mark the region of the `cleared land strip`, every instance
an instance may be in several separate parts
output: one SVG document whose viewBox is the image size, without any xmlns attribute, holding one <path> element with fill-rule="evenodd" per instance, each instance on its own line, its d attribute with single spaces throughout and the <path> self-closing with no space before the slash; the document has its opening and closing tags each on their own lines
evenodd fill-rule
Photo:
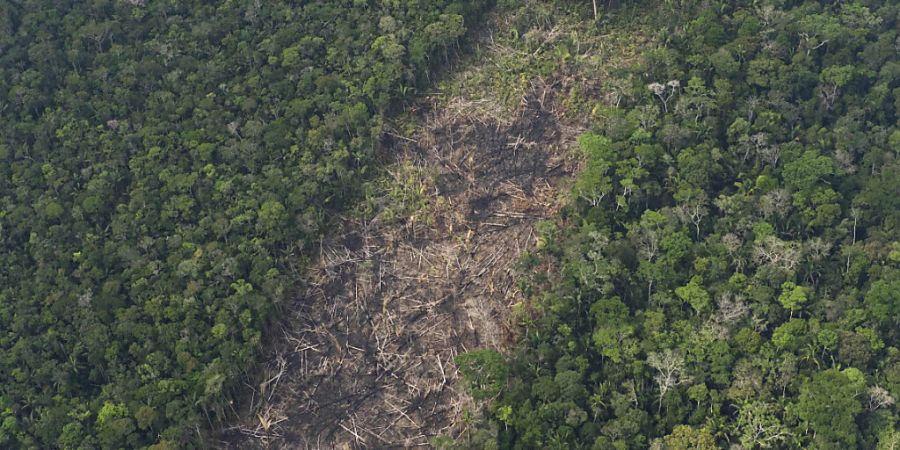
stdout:
<svg viewBox="0 0 900 450">
<path fill-rule="evenodd" d="M 284 330 L 287 345 L 273 361 L 270 380 L 258 389 L 264 405 L 258 418 L 237 429 L 248 438 L 240 446 L 271 446 L 279 448 L 406 447 L 427 445 L 436 434 L 458 434 L 464 408 L 473 409 L 459 383 L 454 358 L 461 352 L 478 347 L 502 348 L 510 337 L 507 318 L 511 305 L 521 300 L 512 271 L 518 257 L 535 242 L 533 225 L 556 212 L 559 182 L 573 171 L 574 163 L 565 156 L 576 135 L 563 132 L 554 115 L 542 107 L 537 92 L 531 92 L 518 116 L 509 124 L 486 122 L 434 104 L 420 112 L 421 130 L 415 137 L 394 140 L 387 153 L 396 155 L 396 178 L 407 178 L 407 172 L 426 173 L 427 207 L 409 219 L 385 221 L 380 214 L 368 220 L 347 218 L 321 248 L 320 262 L 312 271 L 305 289 L 291 309 L 290 328 Z"/>
</svg>

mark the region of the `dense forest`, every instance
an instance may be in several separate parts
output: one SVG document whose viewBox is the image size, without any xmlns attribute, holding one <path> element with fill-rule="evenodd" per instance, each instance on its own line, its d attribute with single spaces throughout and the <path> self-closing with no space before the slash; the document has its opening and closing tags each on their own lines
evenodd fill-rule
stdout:
<svg viewBox="0 0 900 450">
<path fill-rule="evenodd" d="M 620 78 L 618 95 L 593 107 L 593 129 L 578 140 L 585 163 L 571 190 L 571 202 L 558 219 L 542 223 L 538 249 L 521 259 L 522 285 L 530 299 L 517 307 L 522 346 L 503 355 L 493 350 L 472 351 L 457 360 L 474 396 L 487 402 L 485 424 L 461 447 L 575 449 L 851 448 L 892 449 L 900 447 L 900 416 L 895 402 L 900 396 L 900 133 L 900 68 L 899 3 L 878 1 L 833 2 L 777 1 L 666 2 L 668 24 L 660 27 L 658 45 Z"/>
<path fill-rule="evenodd" d="M 490 9 L 497 18 L 522 7 L 555 33 L 552 48 L 515 20 L 484 40 L 499 48 L 515 40 L 527 50 L 508 49 L 521 73 L 497 66 L 498 79 L 521 87 L 558 70 L 589 70 L 590 48 L 622 23 L 616 12 L 626 8 L 651 43 L 636 59 L 583 91 L 571 87 L 565 100 L 590 124 L 574 146 L 582 163 L 559 214 L 538 224 L 535 248 L 522 256 L 516 269 L 522 300 L 509 311 L 514 342 L 461 353 L 455 362 L 473 405 L 460 434 L 434 440 L 435 447 L 549 449 L 900 448 L 900 76 L 900 4 L 894 1 L 738 0 L 595 1 L 385 0 L 246 1 L 100 0 L 0 0 L 0 449 L 201 448 L 216 446 L 208 437 L 227 424 L 259 378 L 258 363 L 280 333 L 277 326 L 340 211 L 367 204 L 365 182 L 381 169 L 378 155 L 390 121 L 464 58 L 477 60 L 485 49 L 466 47 L 467 30 L 477 31 Z M 575 11 L 580 30 L 559 30 L 553 7 Z"/>
<path fill-rule="evenodd" d="M 487 3 L 474 0 L 413 2 L 349 1 L 98 1 L 0 0 L 0 448 L 186 448 L 226 415 L 263 343 L 266 325 L 308 258 L 307 245 L 320 237 L 327 211 L 341 208 L 355 197 L 359 178 L 366 175 L 384 114 L 398 107 L 428 81 L 429 72 L 451 58 L 466 25 Z"/>
</svg>

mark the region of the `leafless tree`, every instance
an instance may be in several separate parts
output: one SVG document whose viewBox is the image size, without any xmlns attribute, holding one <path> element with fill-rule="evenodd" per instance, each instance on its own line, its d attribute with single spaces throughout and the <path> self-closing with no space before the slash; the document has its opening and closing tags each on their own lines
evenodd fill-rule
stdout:
<svg viewBox="0 0 900 450">
<path fill-rule="evenodd" d="M 678 386 L 690 382 L 690 377 L 685 374 L 685 362 L 683 357 L 679 352 L 669 349 L 667 349 L 662 352 L 652 352 L 648 354 L 647 363 L 652 367 L 657 370 L 654 380 L 659 388 L 658 407 L 658 412 L 661 411 L 662 401 L 666 394 L 672 389 Z"/>
<path fill-rule="evenodd" d="M 762 100 L 758 97 L 752 96 L 747 99 L 747 121 L 752 123 L 756 115 L 756 111 L 762 104 Z"/>
<path fill-rule="evenodd" d="M 761 161 L 762 161 L 773 166 L 776 166 L 780 158 L 781 153 L 781 149 L 780 145 L 776 144 L 770 144 L 772 145 L 767 145 L 757 148 L 757 154 Z"/>
<path fill-rule="evenodd" d="M 769 404 L 760 402 L 752 402 L 741 406 L 738 420 L 742 432 L 740 438 L 741 443 L 748 448 L 772 448 L 778 446 L 790 437 L 790 432 L 780 419 L 775 415 L 773 406 Z"/>
<path fill-rule="evenodd" d="M 761 148 L 768 146 L 768 134 L 761 132 L 751 135 L 749 138 L 748 146 L 747 146 L 744 157 L 745 161 L 749 157 L 749 153 L 752 149 L 754 153 L 759 154 Z"/>
<path fill-rule="evenodd" d="M 831 82 L 820 85 L 818 90 L 820 98 L 825 109 L 829 111 L 833 109 L 835 101 L 836 101 L 840 93 L 840 86 L 836 83 L 832 83 Z"/>
<path fill-rule="evenodd" d="M 82 27 L 82 31 L 87 38 L 94 43 L 98 52 L 102 51 L 103 45 L 110 36 L 111 32 L 109 23 L 105 22 L 101 23 L 92 20 L 89 23 Z"/>
<path fill-rule="evenodd" d="M 658 83 L 652 83 L 647 86 L 655 96 L 658 97 L 664 106 L 664 111 L 668 114 L 668 103 L 676 93 L 680 87 L 680 81 L 676 80 L 671 80 L 664 84 Z"/>
<path fill-rule="evenodd" d="M 746 359 L 742 359 L 736 365 L 732 373 L 732 382 L 727 391 L 729 398 L 741 401 L 743 401 L 760 396 L 764 389 L 764 385 L 763 376 L 759 369 Z"/>
<path fill-rule="evenodd" d="M 757 264 L 764 265 L 769 265 L 782 270 L 789 271 L 794 270 L 800 262 L 802 255 L 802 251 L 796 243 L 784 241 L 774 236 L 767 236 L 763 241 L 756 244 L 754 248 L 754 256 Z"/>
<path fill-rule="evenodd" d="M 854 155 L 849 151 L 845 149 L 837 149 L 834 155 L 834 159 L 837 164 L 841 169 L 849 174 L 854 174 L 859 169 L 855 163 L 854 159 Z"/>
<path fill-rule="evenodd" d="M 829 40 L 821 38 L 818 33 L 812 32 L 800 32 L 798 34 L 800 38 L 800 47 L 806 46 L 806 52 L 807 56 L 813 51 L 827 44 Z"/>
<path fill-rule="evenodd" d="M 810 240 L 805 243 L 805 253 L 808 260 L 812 262 L 818 262 L 830 254 L 832 247 L 832 243 L 825 241 L 821 237 L 817 237 Z"/>
<path fill-rule="evenodd" d="M 718 298 L 718 312 L 716 318 L 718 322 L 728 325 L 734 324 L 746 316 L 749 311 L 749 307 L 742 296 L 726 293 Z"/>
<path fill-rule="evenodd" d="M 700 236 L 700 225 L 705 217 L 708 215 L 708 200 L 704 192 L 700 190 L 700 195 L 693 196 L 679 203 L 674 209 L 675 216 L 684 224 L 691 224 L 694 226 L 696 238 L 699 240 Z"/>
<path fill-rule="evenodd" d="M 868 388 L 867 391 L 868 397 L 867 406 L 866 406 L 869 411 L 874 411 L 878 409 L 889 407 L 895 405 L 895 400 L 886 389 L 876 385 Z"/>
<path fill-rule="evenodd" d="M 739 253 L 742 247 L 743 243 L 742 239 L 735 233 L 727 233 L 720 239 L 733 264 L 738 271 L 742 270 L 745 263 L 744 260 Z"/>
<path fill-rule="evenodd" d="M 777 214 L 783 217 L 788 215 L 793 207 L 791 195 L 786 189 L 775 189 L 763 195 L 760 199 L 760 212 L 762 212 L 764 218 L 769 219 Z"/>
</svg>

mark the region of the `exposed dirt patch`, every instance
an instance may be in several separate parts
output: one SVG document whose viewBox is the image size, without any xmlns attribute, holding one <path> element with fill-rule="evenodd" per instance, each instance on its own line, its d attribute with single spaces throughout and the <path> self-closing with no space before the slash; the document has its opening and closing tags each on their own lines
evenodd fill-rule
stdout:
<svg viewBox="0 0 900 450">
<path fill-rule="evenodd" d="M 406 448 L 429 445 L 435 436 L 461 437 L 466 430 L 463 413 L 478 410 L 460 384 L 454 360 L 459 353 L 476 348 L 503 348 L 514 341 L 510 318 L 511 306 L 525 300 L 516 285 L 513 268 L 520 255 L 536 244 L 534 225 L 541 219 L 555 217 L 568 189 L 563 186 L 576 169 L 575 140 L 583 132 L 598 101 L 617 106 L 631 81 L 610 75 L 612 69 L 630 64 L 641 47 L 641 36 L 625 28 L 602 36 L 594 24 L 549 8 L 545 2 L 530 2 L 516 13 L 496 16 L 495 30 L 531 29 L 524 38 L 494 39 L 494 31 L 484 32 L 479 44 L 488 54 L 439 85 L 444 93 L 424 98 L 414 106 L 414 135 L 395 131 L 384 134 L 380 158 L 394 180 L 384 180 L 382 192 L 367 203 L 372 209 L 363 220 L 350 215 L 340 220 L 320 247 L 318 263 L 310 271 L 302 291 L 286 308 L 284 338 L 275 346 L 266 381 L 254 390 L 245 419 L 222 436 L 226 448 Z M 551 64 L 553 76 L 536 69 Z"/>
<path fill-rule="evenodd" d="M 380 213 L 370 220 L 344 219 L 329 241 L 322 243 L 320 263 L 312 270 L 305 292 L 289 308 L 291 329 L 283 331 L 289 344 L 271 366 L 272 379 L 258 389 L 263 412 L 232 430 L 232 448 L 404 448 L 427 445 L 436 434 L 459 435 L 463 409 L 474 409 L 459 383 L 454 359 L 460 352 L 479 347 L 501 348 L 511 340 L 508 318 L 511 305 L 521 300 L 512 271 L 518 257 L 534 244 L 534 223 L 558 211 L 560 184 L 576 167 L 569 151 L 580 130 L 563 126 L 551 106 L 546 86 L 532 88 L 524 100 L 519 114 L 507 123 L 466 115 L 464 110 L 439 105 L 435 100 L 424 99 L 418 110 L 419 133 L 412 137 L 387 137 L 383 153 L 395 167 L 418 168 L 434 174 L 426 185 L 427 207 L 407 219 L 387 221 Z"/>
</svg>

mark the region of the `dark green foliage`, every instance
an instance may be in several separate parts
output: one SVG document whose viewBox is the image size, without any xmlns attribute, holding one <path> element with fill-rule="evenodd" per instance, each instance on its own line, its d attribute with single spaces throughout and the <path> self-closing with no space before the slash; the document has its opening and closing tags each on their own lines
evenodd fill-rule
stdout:
<svg viewBox="0 0 900 450">
<path fill-rule="evenodd" d="M 380 134 L 381 114 L 397 107 L 426 80 L 431 67 L 445 62 L 469 19 L 488 3 L 475 0 L 412 2 L 342 1 L 323 2 L 249 1 L 98 1 L 0 0 L 0 448 L 132 448 L 155 444 L 186 449 L 203 429 L 230 414 L 229 403 L 259 351 L 268 320 L 296 277 L 294 266 L 303 264 L 305 246 L 318 239 L 327 209 L 343 208 L 354 196 Z"/>
<path fill-rule="evenodd" d="M 558 267 L 558 274 L 548 282 L 546 273 L 525 276 L 534 314 L 523 332 L 524 340 L 507 358 L 512 369 L 506 388 L 488 410 L 502 448 L 716 448 L 893 448 L 898 442 L 900 374 L 900 204 L 900 131 L 898 123 L 898 6 L 895 1 L 678 2 L 661 34 L 666 45 L 648 52 L 631 74 L 632 88 L 618 105 L 598 104 L 594 129 L 578 140 L 587 164 L 574 183 L 572 199 L 550 242 L 528 257 L 536 267 L 541 260 Z"/>
<path fill-rule="evenodd" d="M 858 429 L 855 421 L 862 408 L 858 395 L 864 392 L 865 379 L 851 379 L 846 372 L 859 371 L 855 369 L 846 369 L 843 373 L 832 368 L 813 375 L 812 379 L 801 386 L 797 402 L 794 406 L 796 415 L 809 426 L 815 433 L 814 441 L 819 448 L 830 448 L 855 447 L 858 440 Z"/>
</svg>

